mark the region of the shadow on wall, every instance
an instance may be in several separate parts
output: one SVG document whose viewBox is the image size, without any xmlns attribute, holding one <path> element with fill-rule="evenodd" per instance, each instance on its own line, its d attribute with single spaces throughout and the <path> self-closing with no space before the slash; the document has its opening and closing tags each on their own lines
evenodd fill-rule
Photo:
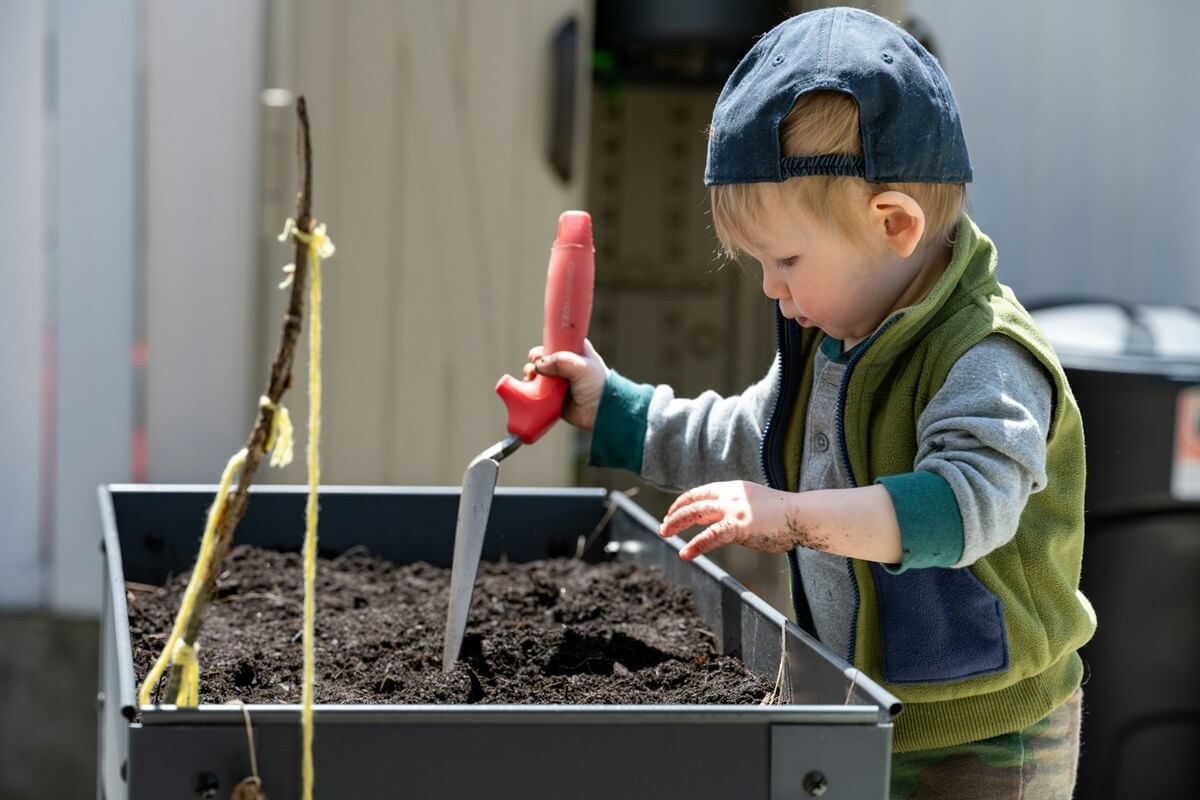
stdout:
<svg viewBox="0 0 1200 800">
<path fill-rule="evenodd" d="M 71 800 L 95 796 L 97 739 L 96 706 L 99 622 L 95 619 L 79 619 L 37 614 L 0 614 L 0 740 L 0 796 L 6 800 Z"/>
</svg>

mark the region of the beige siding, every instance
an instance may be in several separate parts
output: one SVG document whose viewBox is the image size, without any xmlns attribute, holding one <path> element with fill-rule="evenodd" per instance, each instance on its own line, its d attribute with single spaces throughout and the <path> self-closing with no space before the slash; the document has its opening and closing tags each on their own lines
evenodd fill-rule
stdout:
<svg viewBox="0 0 1200 800">
<path fill-rule="evenodd" d="M 587 47 L 582 47 L 578 65 L 577 168 L 568 186 L 554 175 L 545 159 L 551 35 L 572 14 L 580 20 L 580 42 L 591 41 L 591 5 L 580 0 L 436 3 L 413 1 L 394 3 L 300 3 L 296 20 L 296 88 L 308 97 L 315 150 L 315 214 L 328 225 L 339 251 L 325 268 L 323 481 L 331 483 L 458 484 L 469 460 L 504 434 L 505 414 L 492 388 L 502 373 L 519 371 L 528 348 L 540 339 L 545 269 L 559 211 L 582 206 L 587 123 Z M 504 463 L 502 484 L 548 485 L 573 483 L 573 434 L 560 425 L 535 446 Z M 291 212 L 293 176 L 290 110 L 269 112 L 264 239 Z M 264 291 L 263 353 L 275 347 L 284 293 Z M 300 427 L 305 419 L 306 367 L 299 362 L 288 405 Z M 288 482 L 303 481 L 302 464 L 271 477 Z M 283 246 L 263 247 L 277 263 L 289 258 Z"/>
</svg>

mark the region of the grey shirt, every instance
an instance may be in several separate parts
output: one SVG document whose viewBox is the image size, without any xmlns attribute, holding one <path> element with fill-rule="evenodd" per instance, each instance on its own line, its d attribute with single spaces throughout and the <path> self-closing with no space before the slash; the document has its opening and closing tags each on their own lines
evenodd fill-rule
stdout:
<svg viewBox="0 0 1200 800">
<path fill-rule="evenodd" d="M 1052 385 L 1040 364 L 1024 347 L 997 333 L 984 339 L 960 358 L 918 419 L 915 470 L 927 470 L 942 476 L 952 488 L 962 518 L 964 537 L 962 556 L 955 567 L 967 566 L 1013 538 L 1028 496 L 1045 486 L 1045 455 L 1052 400 Z M 764 484 L 760 455 L 763 430 L 774 405 L 779 366 L 777 359 L 764 379 L 737 396 L 723 398 L 709 391 L 692 400 L 675 398 L 670 386 L 657 386 L 649 407 L 641 477 L 665 488 L 681 489 L 715 481 L 742 479 Z M 845 365 L 829 360 L 818 348 L 814 364 L 814 383 L 808 406 L 799 485 L 801 491 L 850 487 L 837 436 L 836 403 Z M 855 602 L 846 558 L 798 547 L 801 579 L 820 639 L 836 652 L 848 654 L 848 638 Z"/>
</svg>

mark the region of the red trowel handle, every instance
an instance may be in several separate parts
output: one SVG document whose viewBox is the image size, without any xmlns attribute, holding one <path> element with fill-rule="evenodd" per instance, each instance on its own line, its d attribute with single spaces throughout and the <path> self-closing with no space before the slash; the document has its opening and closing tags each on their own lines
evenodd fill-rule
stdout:
<svg viewBox="0 0 1200 800">
<path fill-rule="evenodd" d="M 556 238 L 550 255 L 545 292 L 543 344 L 546 353 L 568 350 L 581 354 L 589 325 L 593 296 L 594 258 L 590 214 L 582 211 L 565 211 L 559 217 Z M 507 431 L 530 445 L 546 432 L 561 415 L 568 384 L 565 379 L 537 374 L 531 381 L 521 381 L 506 375 L 496 384 L 496 390 L 506 405 L 508 412 Z"/>
</svg>

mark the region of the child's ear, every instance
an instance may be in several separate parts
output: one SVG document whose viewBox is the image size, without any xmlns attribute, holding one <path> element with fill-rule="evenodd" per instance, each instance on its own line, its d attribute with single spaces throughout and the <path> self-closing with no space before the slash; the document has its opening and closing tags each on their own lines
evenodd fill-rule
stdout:
<svg viewBox="0 0 1200 800">
<path fill-rule="evenodd" d="M 901 258 L 908 258 L 917 248 L 924 232 L 925 220 L 923 211 L 918 203 L 909 195 L 896 191 L 885 191 L 872 197 L 869 201 L 869 213 L 872 230 L 876 232 L 895 255 Z"/>
</svg>

